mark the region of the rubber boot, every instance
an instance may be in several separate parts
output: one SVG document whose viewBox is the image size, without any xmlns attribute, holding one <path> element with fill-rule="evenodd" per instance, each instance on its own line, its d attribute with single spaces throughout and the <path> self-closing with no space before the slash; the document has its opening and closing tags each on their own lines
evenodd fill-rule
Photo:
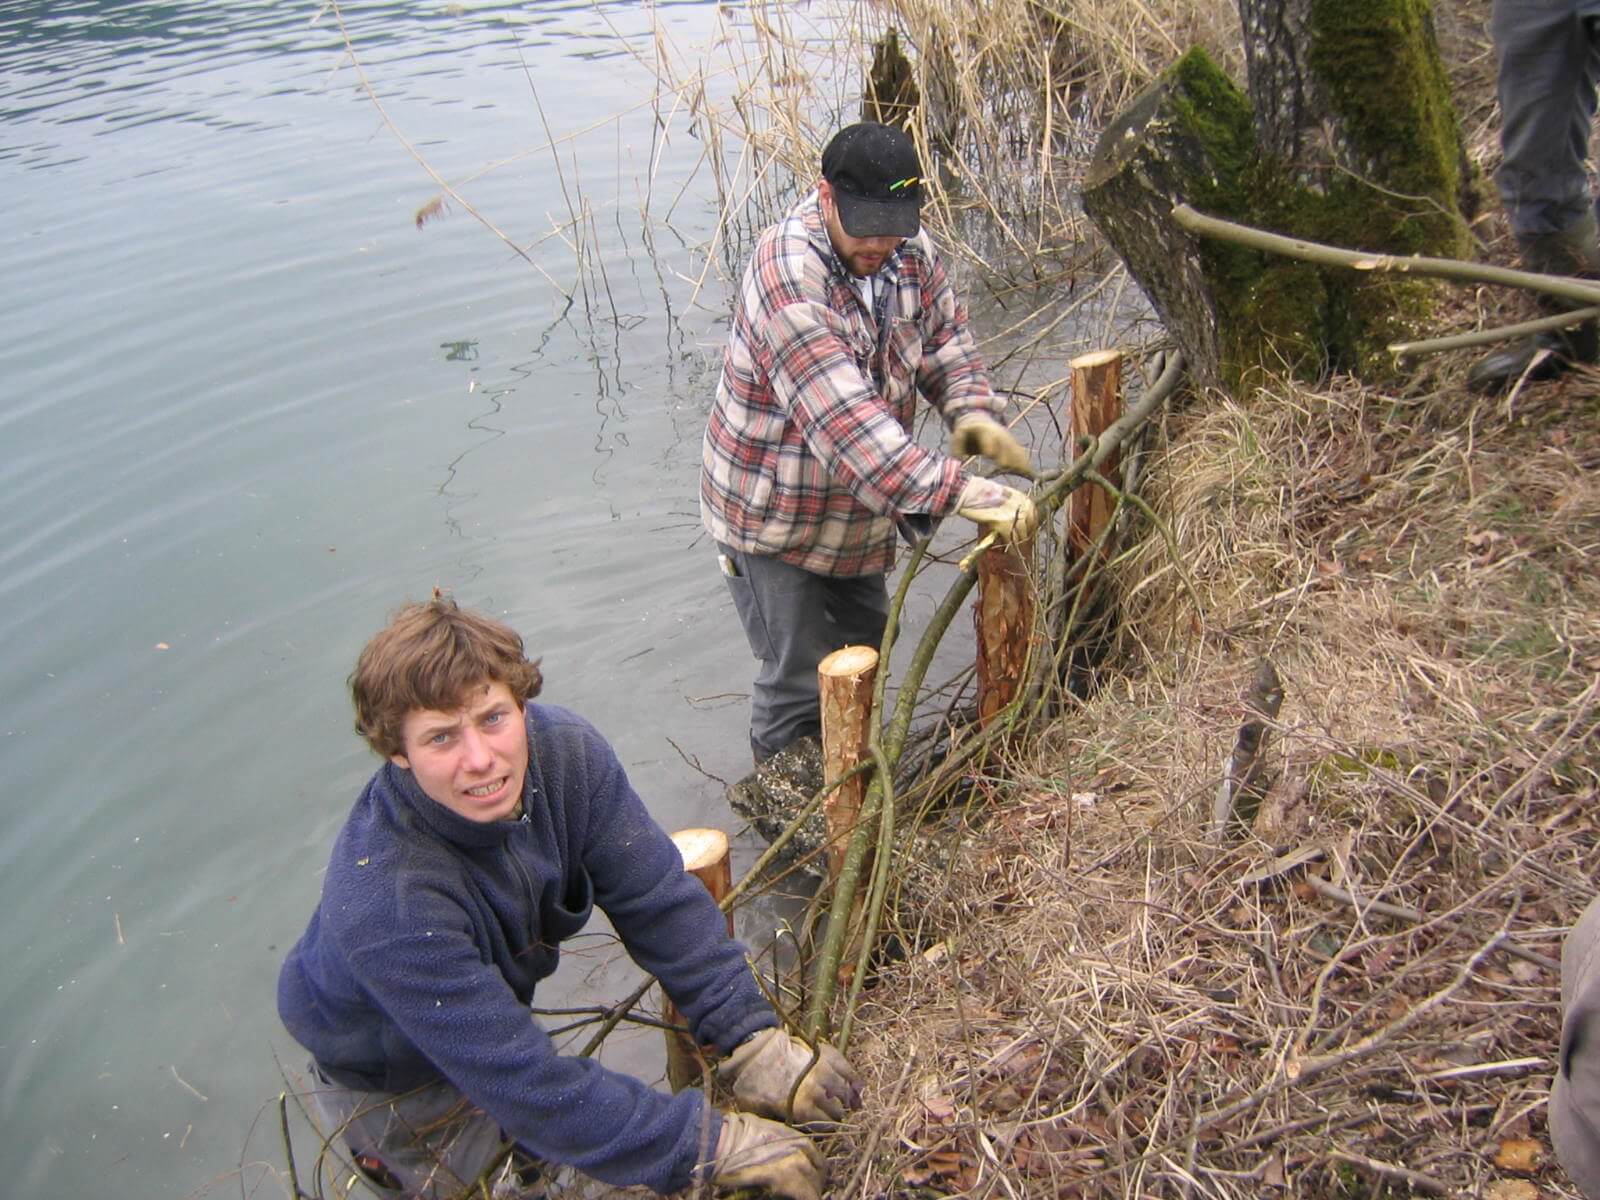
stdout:
<svg viewBox="0 0 1600 1200">
<path fill-rule="evenodd" d="M 1534 381 L 1554 378 L 1579 363 L 1593 363 L 1600 357 L 1600 327 L 1591 319 L 1569 329 L 1540 334 L 1514 342 L 1480 359 L 1469 371 L 1465 382 L 1471 391 L 1488 394 L 1502 391 L 1522 380 Z M 1600 279 L 1600 240 L 1593 212 L 1564 232 L 1518 238 L 1523 268 L 1538 273 Z M 1578 306 L 1573 302 L 1541 294 L 1538 298 L 1540 309 L 1553 316 Z"/>
<path fill-rule="evenodd" d="M 1591 210 L 1582 220 L 1562 232 L 1518 237 L 1520 259 L 1525 270 L 1547 274 L 1587 277 L 1600 276 L 1600 232 L 1595 215 Z M 1566 302 L 1551 298 L 1558 311 Z"/>
</svg>

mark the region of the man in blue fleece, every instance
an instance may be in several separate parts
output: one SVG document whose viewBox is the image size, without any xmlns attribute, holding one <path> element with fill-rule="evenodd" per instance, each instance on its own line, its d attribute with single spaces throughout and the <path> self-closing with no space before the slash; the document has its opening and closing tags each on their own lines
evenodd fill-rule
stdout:
<svg viewBox="0 0 1600 1200">
<path fill-rule="evenodd" d="M 320 903 L 279 975 L 278 1008 L 288 1031 L 312 1053 L 313 1103 L 330 1130 L 342 1134 L 358 1166 L 383 1190 L 428 1200 L 464 1195 L 499 1160 L 508 1141 L 536 1160 L 570 1165 L 605 1182 L 673 1192 L 705 1178 L 723 1187 L 761 1186 L 791 1200 L 819 1200 L 824 1162 L 804 1134 L 753 1112 L 802 1124 L 838 1120 L 859 1101 L 859 1079 L 841 1054 L 825 1045 L 819 1054 L 781 1029 L 716 906 L 634 792 L 611 748 L 588 722 L 563 708 L 531 703 L 542 681 L 514 630 L 438 596 L 405 606 L 364 649 L 350 681 L 359 731 L 386 762 L 365 787 L 335 843 Z M 728 1053 L 717 1070 L 742 1112 L 719 1113 L 697 1089 L 670 1096 L 588 1059 L 561 1055 L 529 1011 L 535 985 L 555 971 L 560 942 L 582 929 L 596 904 L 606 912 L 633 959 L 658 978 L 699 1041 Z"/>
</svg>

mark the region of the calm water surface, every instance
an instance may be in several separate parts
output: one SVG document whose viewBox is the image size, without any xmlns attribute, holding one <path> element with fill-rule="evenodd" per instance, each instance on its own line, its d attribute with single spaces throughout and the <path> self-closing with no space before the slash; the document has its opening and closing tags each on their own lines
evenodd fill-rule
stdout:
<svg viewBox="0 0 1600 1200">
<path fill-rule="evenodd" d="M 469 200 L 518 244 L 531 244 L 587 203 L 590 262 L 570 310 L 547 280 L 459 207 L 418 231 L 412 216 L 437 190 L 361 89 L 333 14 L 310 2 L 11 2 L 0 4 L 0 607 L 5 687 L 0 692 L 0 1152 L 6 1197 L 238 1195 L 241 1161 L 281 1162 L 273 1103 L 282 1085 L 275 1059 L 300 1064 L 272 1006 L 276 969 L 314 902 L 331 837 L 375 762 L 351 733 L 343 681 L 360 646 L 396 604 L 439 585 L 510 620 L 544 659 L 548 697 L 583 711 L 607 733 L 664 825 L 731 824 L 718 788 L 684 763 L 671 742 L 726 779 L 742 773 L 749 657 L 699 531 L 694 498 L 699 442 L 720 346 L 725 293 L 713 274 L 699 308 L 687 305 L 716 203 L 697 183 L 677 198 L 703 149 L 678 122 L 666 147 L 652 145 L 651 79 L 618 38 L 649 52 L 651 28 L 705 45 L 730 18 L 713 5 L 349 3 L 343 12 L 363 68 L 394 124 L 440 174 L 454 181 L 545 139 L 530 80 L 557 135 L 629 112 L 562 147 L 562 175 L 540 150 L 464 186 Z M 631 970 L 580 944 L 542 1004 L 626 990 Z M 574 248 L 553 237 L 529 252 L 563 289 L 579 280 Z M 624 1062 L 654 1054 L 654 1036 L 616 1051 Z M 641 228 L 645 201 L 677 231 Z"/>
</svg>

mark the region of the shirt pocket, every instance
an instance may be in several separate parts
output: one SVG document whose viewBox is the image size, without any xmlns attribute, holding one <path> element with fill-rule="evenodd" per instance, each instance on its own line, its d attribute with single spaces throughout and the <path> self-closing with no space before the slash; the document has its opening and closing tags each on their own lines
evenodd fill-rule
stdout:
<svg viewBox="0 0 1600 1200">
<path fill-rule="evenodd" d="M 574 866 L 567 881 L 566 894 L 558 898 L 551 897 L 543 915 L 546 940 L 557 944 L 581 930 L 592 914 L 594 899 L 593 883 L 587 870 L 581 866 Z"/>
<path fill-rule="evenodd" d="M 884 345 L 884 396 L 903 425 L 909 428 L 913 416 L 916 377 L 922 358 L 922 340 L 919 322 L 911 318 L 891 317 Z"/>
</svg>

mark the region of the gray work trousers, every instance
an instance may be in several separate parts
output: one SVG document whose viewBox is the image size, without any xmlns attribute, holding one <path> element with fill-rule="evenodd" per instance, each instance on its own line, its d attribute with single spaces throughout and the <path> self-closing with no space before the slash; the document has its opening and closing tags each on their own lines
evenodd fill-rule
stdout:
<svg viewBox="0 0 1600 1200">
<path fill-rule="evenodd" d="M 1561 988 L 1562 1020 L 1559 1055 L 1547 1115 L 1555 1154 L 1572 1181 L 1589 1200 L 1600 1200 L 1600 896 L 1588 905 L 1564 940 L 1561 958 Z"/>
<path fill-rule="evenodd" d="M 321 1133 L 331 1143 L 342 1137 L 354 1157 L 375 1158 L 400 1186 L 399 1190 L 379 1185 L 370 1174 L 366 1185 L 380 1196 L 402 1196 L 407 1200 L 450 1200 L 463 1195 L 500 1153 L 505 1143 L 497 1124 L 444 1080 L 400 1095 L 346 1088 L 326 1078 L 313 1062 L 310 1101 L 322 1124 Z M 494 1195 L 524 1194 L 495 1181 Z"/>
<path fill-rule="evenodd" d="M 778 752 L 799 738 L 820 733 L 818 665 L 829 653 L 848 645 L 880 645 L 888 614 L 888 595 L 884 574 L 849 577 L 822 576 L 766 555 L 748 555 L 719 544 L 719 550 L 736 573 L 723 572 L 752 652 L 761 663 L 753 686 L 750 736 L 752 751 L 758 762 Z"/>
<path fill-rule="evenodd" d="M 1590 210 L 1587 157 L 1600 77 L 1600 52 L 1595 23 L 1600 20 L 1600 0 L 1494 0 L 1490 28 L 1498 58 L 1498 94 L 1501 110 L 1502 163 L 1494 177 L 1518 240 L 1570 231 Z"/>
</svg>

